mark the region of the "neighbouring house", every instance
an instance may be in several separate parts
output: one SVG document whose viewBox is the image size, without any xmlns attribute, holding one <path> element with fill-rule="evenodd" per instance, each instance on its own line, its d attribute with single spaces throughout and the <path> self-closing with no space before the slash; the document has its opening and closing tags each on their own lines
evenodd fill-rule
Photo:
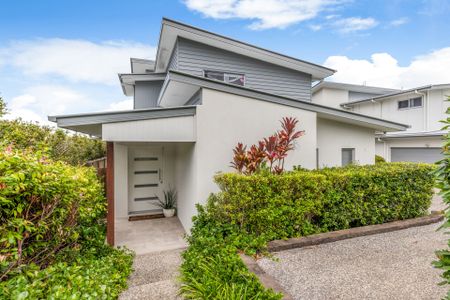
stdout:
<svg viewBox="0 0 450 300">
<path fill-rule="evenodd" d="M 375 154 L 375 133 L 407 130 L 407 125 L 311 102 L 311 82 L 321 80 L 333 74 L 334 70 L 258 47 L 168 19 L 163 19 L 160 37 L 155 61 L 131 58 L 131 73 L 118 75 L 125 95 L 134 97 L 134 110 L 55 116 L 48 117 L 60 127 L 100 137 L 107 143 L 108 242 L 114 245 L 114 229 L 130 216 L 160 213 L 160 209 L 153 204 L 169 186 L 175 187 L 178 192 L 177 216 L 186 230 L 190 229 L 196 211 L 195 204 L 205 202 L 209 194 L 218 190 L 213 180 L 214 173 L 231 171 L 232 150 L 239 141 L 250 145 L 279 128 L 282 117 L 296 117 L 300 122 L 300 129 L 306 131 L 284 164 L 289 168 L 297 165 L 310 169 L 324 166 L 339 166 L 356 161 L 361 164 L 373 164 Z"/>
<path fill-rule="evenodd" d="M 319 104 L 326 105 L 341 109 L 410 125 L 410 128 L 403 132 L 379 132 L 376 137 L 376 153 L 391 162 L 401 161 L 422 162 L 433 163 L 442 158 L 441 150 L 442 144 L 442 138 L 445 132 L 441 130 L 442 126 L 441 120 L 446 119 L 446 111 L 449 105 L 447 98 L 450 94 L 450 84 L 429 85 L 405 90 L 399 90 L 323 81 L 312 87 L 312 101 Z"/>
</svg>

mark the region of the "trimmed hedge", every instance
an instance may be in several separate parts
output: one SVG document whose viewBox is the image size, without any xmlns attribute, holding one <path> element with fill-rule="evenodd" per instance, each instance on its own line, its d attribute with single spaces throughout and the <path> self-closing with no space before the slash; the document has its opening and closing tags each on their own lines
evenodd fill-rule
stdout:
<svg viewBox="0 0 450 300">
<path fill-rule="evenodd" d="M 235 224 L 245 232 L 264 235 L 266 240 L 280 239 L 307 235 L 315 233 L 381 223 L 417 217 L 425 215 L 431 203 L 433 182 L 433 177 L 429 174 L 433 169 L 433 165 L 405 163 L 388 163 L 368 166 L 351 166 L 343 168 L 332 168 L 315 171 L 298 170 L 280 175 L 262 174 L 247 176 L 236 174 L 219 174 L 214 178 L 222 191 L 216 195 L 210 209 L 221 222 Z"/>
<path fill-rule="evenodd" d="M 189 247 L 183 254 L 184 261 L 181 268 L 183 285 L 180 290 L 187 299 L 280 299 L 282 295 L 264 289 L 256 277 L 247 270 L 238 256 L 239 251 L 254 255 L 264 252 L 267 242 L 276 239 L 295 237 L 358 226 L 381 223 L 425 215 L 431 203 L 433 178 L 430 173 L 433 169 L 433 165 L 398 163 L 384 163 L 372 166 L 351 166 L 344 168 L 334 168 L 315 171 L 299 170 L 276 175 L 266 172 L 248 176 L 239 174 L 220 174 L 214 177 L 222 191 L 210 196 L 205 206 L 198 206 L 198 214 L 194 219 L 192 234 L 188 239 Z"/>
</svg>

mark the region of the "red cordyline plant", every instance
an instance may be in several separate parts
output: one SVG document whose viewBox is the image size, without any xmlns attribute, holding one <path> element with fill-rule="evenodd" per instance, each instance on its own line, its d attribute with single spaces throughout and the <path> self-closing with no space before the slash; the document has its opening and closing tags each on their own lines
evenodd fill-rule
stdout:
<svg viewBox="0 0 450 300">
<path fill-rule="evenodd" d="M 283 172 L 285 159 L 289 151 L 293 150 L 295 145 L 295 140 L 303 135 L 305 131 L 297 131 L 296 126 L 298 123 L 298 119 L 291 117 L 285 117 L 280 121 L 282 129 L 271 136 L 259 141 L 257 145 L 252 145 L 247 151 L 247 147 L 240 142 L 233 150 L 233 160 L 230 165 L 239 172 L 248 175 L 255 173 L 263 167 L 267 167 L 273 174 L 279 174 Z"/>
</svg>

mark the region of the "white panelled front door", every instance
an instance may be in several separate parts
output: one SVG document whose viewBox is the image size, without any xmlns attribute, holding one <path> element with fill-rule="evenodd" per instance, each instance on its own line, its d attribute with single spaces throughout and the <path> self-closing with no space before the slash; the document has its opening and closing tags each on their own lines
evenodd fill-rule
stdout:
<svg viewBox="0 0 450 300">
<path fill-rule="evenodd" d="M 128 168 L 129 172 L 128 177 L 129 186 L 128 191 L 128 209 L 129 215 L 133 215 L 159 213 L 162 210 L 154 204 L 158 202 L 158 198 L 162 200 L 164 199 L 163 188 L 162 189 L 163 179 L 162 175 L 163 169 L 163 152 L 162 147 L 130 147 L 128 154 Z"/>
</svg>

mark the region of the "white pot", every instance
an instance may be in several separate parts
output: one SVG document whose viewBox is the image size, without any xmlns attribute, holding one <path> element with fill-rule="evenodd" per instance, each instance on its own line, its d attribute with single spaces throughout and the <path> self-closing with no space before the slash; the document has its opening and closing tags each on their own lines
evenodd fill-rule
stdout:
<svg viewBox="0 0 450 300">
<path fill-rule="evenodd" d="M 166 218 L 171 217 L 173 217 L 175 213 L 175 209 L 173 208 L 171 209 L 163 209 L 163 213 Z"/>
</svg>

